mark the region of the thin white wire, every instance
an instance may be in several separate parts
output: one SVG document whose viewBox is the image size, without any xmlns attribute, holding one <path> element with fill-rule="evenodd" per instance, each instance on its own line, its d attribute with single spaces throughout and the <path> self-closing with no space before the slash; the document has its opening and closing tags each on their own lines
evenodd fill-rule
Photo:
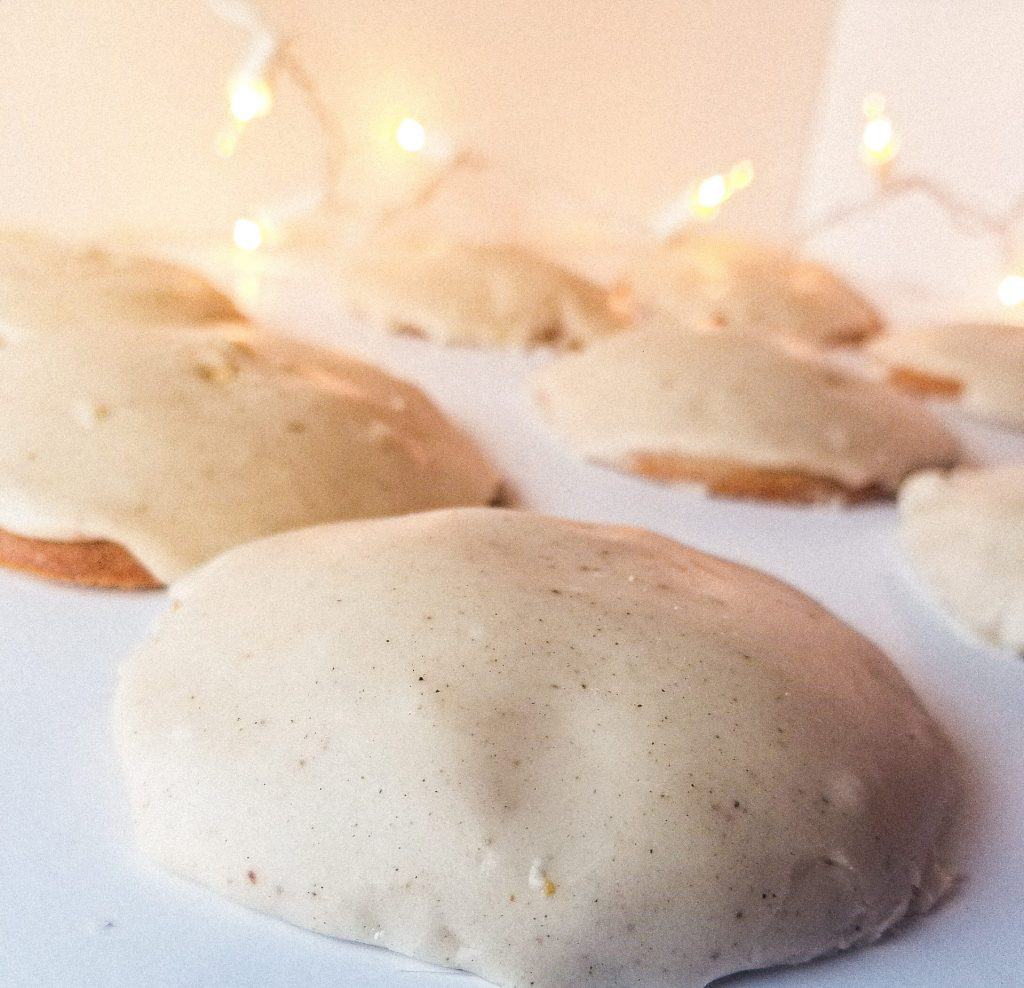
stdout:
<svg viewBox="0 0 1024 988">
<path fill-rule="evenodd" d="M 251 6 L 241 0 L 207 0 L 207 5 L 214 15 L 250 34 L 250 46 L 248 54 L 241 64 L 238 74 L 240 78 L 255 79 L 263 76 L 279 50 L 281 42 L 260 18 Z"/>
</svg>

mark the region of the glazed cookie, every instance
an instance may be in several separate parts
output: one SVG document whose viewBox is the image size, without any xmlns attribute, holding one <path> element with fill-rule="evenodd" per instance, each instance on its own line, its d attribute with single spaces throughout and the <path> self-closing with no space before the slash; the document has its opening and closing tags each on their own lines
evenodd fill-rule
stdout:
<svg viewBox="0 0 1024 988">
<path fill-rule="evenodd" d="M 501 510 L 460 510 L 292 532 L 232 550 L 178 584 L 174 608 L 122 670 L 114 714 L 138 839 L 145 853 L 170 870 L 253 908 L 310 929 L 471 971 L 507 988 L 644 985 L 695 988 L 736 970 L 796 962 L 875 940 L 908 912 L 927 908 L 950 882 L 943 838 L 959 797 L 955 755 L 896 669 L 870 642 L 786 584 L 639 530 L 588 525 Z"/>
<path fill-rule="evenodd" d="M 697 482 L 713 493 L 794 501 L 848 500 L 893 494 L 904 476 L 921 466 L 951 466 L 960 458 L 957 443 L 927 411 L 883 385 L 838 370 L 818 360 L 800 356 L 760 336 L 729 331 L 692 331 L 662 320 L 554 361 L 536 373 L 533 392 L 543 419 L 582 456 L 657 480 Z"/>
<path fill-rule="evenodd" d="M 615 294 L 619 306 L 640 314 L 663 313 L 687 324 L 781 334 L 811 345 L 823 347 L 858 343 L 878 334 L 883 326 L 877 312 L 864 296 L 826 266 L 801 258 L 784 248 L 712 234 L 685 232 L 649 250 L 627 275 Z"/>
<path fill-rule="evenodd" d="M 945 475 L 929 472 L 912 476 L 901 488 L 899 497 L 901 545 L 921 582 L 965 629 L 994 645 L 1024 655 L 1024 466 L 974 470 L 961 470 Z"/>
<path fill-rule="evenodd" d="M 132 588 L 165 584 L 198 563 L 235 544 L 284 529 L 335 520 L 490 502 L 499 479 L 473 443 L 414 387 L 356 359 L 276 337 L 239 319 L 225 322 L 222 302 L 189 274 L 145 262 L 59 258 L 54 269 L 66 279 L 51 289 L 31 264 L 16 276 L 11 265 L 0 274 L 0 397 L 4 434 L 0 449 L 0 564 L 84 585 Z M 35 298 L 24 284 L 30 280 L 41 286 Z M 171 271 L 167 285 L 156 272 Z"/>
<path fill-rule="evenodd" d="M 527 347 L 546 344 L 562 348 L 578 348 L 590 340 L 619 331 L 625 324 L 611 314 L 605 289 L 526 249 L 509 245 L 493 246 L 437 240 L 427 241 L 381 239 L 339 255 L 336 270 L 342 296 L 355 313 L 392 331 L 428 337 L 447 344 L 482 346 Z"/>
<path fill-rule="evenodd" d="M 1017 429 L 1024 429 L 1024 327 L 998 324 L 952 324 L 899 332 L 885 336 L 872 345 L 870 353 L 887 368 L 892 383 L 915 394 L 955 399 L 968 412 L 979 418 Z"/>
<path fill-rule="evenodd" d="M 199 273 L 173 262 L 135 253 L 96 246 L 67 244 L 35 233 L 0 233 L 0 335 L 4 326 L 43 325 L 54 327 L 87 321 L 195 324 L 210 321 L 229 321 L 243 318 L 231 300 Z"/>
</svg>

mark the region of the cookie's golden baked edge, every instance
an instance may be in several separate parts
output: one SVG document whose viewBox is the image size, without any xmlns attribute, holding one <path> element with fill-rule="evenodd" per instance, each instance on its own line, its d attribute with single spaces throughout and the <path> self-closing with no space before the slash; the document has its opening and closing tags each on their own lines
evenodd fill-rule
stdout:
<svg viewBox="0 0 1024 988">
<path fill-rule="evenodd" d="M 144 590 L 161 588 L 165 585 L 154 578 L 129 551 L 117 544 L 106 540 L 56 541 L 25 537 L 0 529 L 0 567 L 26 572 L 57 582 L 87 587 L 126 590 Z"/>
<path fill-rule="evenodd" d="M 669 483 L 694 483 L 703 486 L 709 493 L 732 498 L 765 500 L 795 504 L 812 504 L 840 502 L 849 504 L 894 497 L 894 492 L 877 483 L 861 488 L 848 487 L 831 478 L 793 469 L 760 468 L 735 461 L 683 456 L 675 453 L 634 451 L 624 462 L 612 465 L 649 479 Z"/>
<path fill-rule="evenodd" d="M 961 396 L 964 390 L 964 382 L 958 378 L 915 369 L 909 366 L 896 364 L 891 367 L 887 376 L 887 382 L 902 391 L 921 397 L 957 398 Z"/>
</svg>

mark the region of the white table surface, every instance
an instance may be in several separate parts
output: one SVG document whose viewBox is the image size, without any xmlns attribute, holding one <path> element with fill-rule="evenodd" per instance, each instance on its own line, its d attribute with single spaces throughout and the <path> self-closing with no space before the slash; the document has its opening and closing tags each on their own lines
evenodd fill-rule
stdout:
<svg viewBox="0 0 1024 988">
<path fill-rule="evenodd" d="M 260 304 L 267 318 L 363 354 L 421 385 L 477 435 L 512 481 L 524 507 L 574 518 L 640 524 L 724 557 L 756 566 L 797 585 L 876 641 L 893 657 L 974 766 L 973 817 L 959 891 L 939 909 L 870 948 L 798 968 L 734 977 L 729 985 L 850 988 L 1007 988 L 1024 984 L 1024 663 L 961 639 L 902 573 L 894 543 L 895 513 L 891 504 L 850 509 L 781 507 L 706 498 L 685 489 L 660 486 L 573 461 L 537 424 L 520 385 L 528 368 L 545 357 L 437 348 L 415 340 L 385 339 L 349 323 L 314 278 L 274 278 Z M 108 724 L 117 666 L 166 604 L 166 593 L 126 594 L 65 589 L 0 571 L 0 676 L 4 701 L 0 724 L 0 986 L 408 986 L 483 985 L 469 975 L 446 972 L 378 949 L 331 940 L 242 909 L 147 865 L 134 850 Z M 983 459 L 1024 461 L 1024 436 L 1003 435 L 950 418 Z"/>
</svg>

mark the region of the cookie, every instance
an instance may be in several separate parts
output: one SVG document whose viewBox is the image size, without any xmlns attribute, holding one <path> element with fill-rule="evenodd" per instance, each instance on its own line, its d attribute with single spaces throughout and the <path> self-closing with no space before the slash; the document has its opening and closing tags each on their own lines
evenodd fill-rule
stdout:
<svg viewBox="0 0 1024 988">
<path fill-rule="evenodd" d="M 242 316 L 231 299 L 201 274 L 174 262 L 137 253 L 93 245 L 69 244 L 34 233 L 0 233 L 0 335 L 4 325 L 48 325 L 54 328 L 72 322 L 90 321 L 195 324 L 206 322 L 242 320 Z"/>
<path fill-rule="evenodd" d="M 1024 326 L 994 324 L 957 324 L 926 327 L 892 333 L 871 344 L 870 354 L 886 368 L 893 384 L 918 395 L 954 400 L 968 413 L 980 419 L 1024 431 Z"/>
<path fill-rule="evenodd" d="M 899 493 L 900 540 L 911 566 L 929 594 L 969 633 L 995 646 L 1024 655 L 1024 466 L 958 471 L 945 475 L 927 472 L 910 477 Z"/>
<path fill-rule="evenodd" d="M 100 540 L 58 541 L 20 537 L 0 529 L 0 565 L 55 581 L 89 587 L 128 590 L 156 589 L 162 586 L 128 551 L 112 542 Z"/>
<path fill-rule="evenodd" d="M 440 240 L 422 241 L 390 238 L 349 250 L 338 256 L 335 269 L 342 298 L 357 315 L 390 330 L 456 345 L 524 348 L 542 345 L 572 349 L 622 329 L 625 323 L 611 313 L 605 289 L 524 248 L 508 245 L 484 245 Z"/>
<path fill-rule="evenodd" d="M 695 482 L 713 493 L 799 502 L 830 500 L 850 501 L 893 494 L 904 476 L 921 466 L 952 466 L 961 456 L 956 441 L 926 410 L 882 384 L 839 370 L 819 360 L 795 353 L 761 336 L 731 331 L 694 331 L 661 319 L 627 334 L 594 344 L 583 353 L 564 356 L 537 371 L 532 387 L 539 412 L 555 433 L 583 457 L 656 480 Z"/>
<path fill-rule="evenodd" d="M 491 502 L 498 490 L 498 477 L 474 443 L 417 388 L 354 358 L 273 335 L 237 317 L 225 322 L 217 297 L 200 289 L 200 298 L 190 298 L 191 274 L 173 275 L 166 287 L 148 262 L 97 261 L 85 267 L 58 254 L 52 277 L 65 276 L 52 309 L 25 284 L 44 285 L 44 273 L 26 261 L 23 274 L 0 269 L 0 404 L 5 436 L 0 446 L 0 563 L 56 579 L 96 586 L 140 587 L 171 582 L 196 564 L 237 543 L 289 528 L 337 520 Z M 181 298 L 190 318 L 177 311 Z"/>
<path fill-rule="evenodd" d="M 629 271 L 615 293 L 619 306 L 639 314 L 663 313 L 686 324 L 783 335 L 817 347 L 857 344 L 880 333 L 883 322 L 874 306 L 850 284 L 828 268 L 780 247 L 715 234 L 684 232 L 649 250 Z"/>
<path fill-rule="evenodd" d="M 471 971 L 508 988 L 643 985 L 701 986 L 732 971 L 796 962 L 875 940 L 908 912 L 927 908 L 950 882 L 944 835 L 959 798 L 955 754 L 896 669 L 875 646 L 808 598 L 766 575 L 708 556 L 642 530 L 579 524 L 517 512 L 468 509 L 330 526 L 286 534 L 234 549 L 181 581 L 172 610 L 122 669 L 114 716 L 138 840 L 145 854 L 166 868 L 242 904 L 305 928 Z"/>
</svg>

